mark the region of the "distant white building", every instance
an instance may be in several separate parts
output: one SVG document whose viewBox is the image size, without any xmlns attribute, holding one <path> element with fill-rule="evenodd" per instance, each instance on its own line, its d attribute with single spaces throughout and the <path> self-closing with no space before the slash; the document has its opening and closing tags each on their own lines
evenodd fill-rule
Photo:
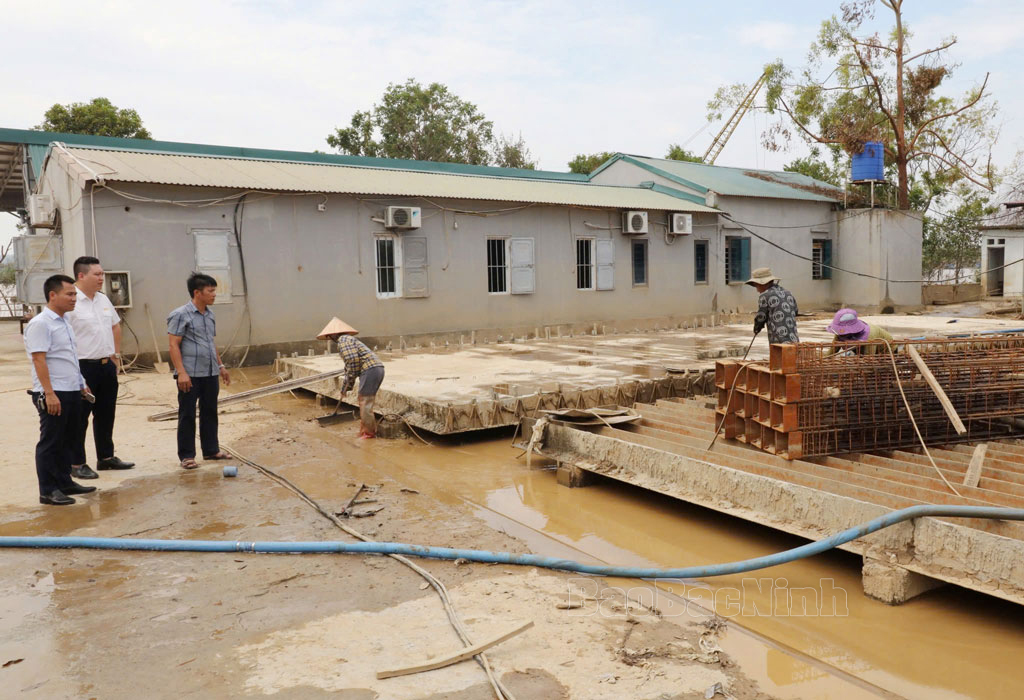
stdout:
<svg viewBox="0 0 1024 700">
<path fill-rule="evenodd" d="M 980 228 L 982 233 L 981 250 L 981 279 L 983 288 L 988 296 L 1020 297 L 1024 292 L 1024 244 L 1024 202 L 1006 202 Z"/>
</svg>

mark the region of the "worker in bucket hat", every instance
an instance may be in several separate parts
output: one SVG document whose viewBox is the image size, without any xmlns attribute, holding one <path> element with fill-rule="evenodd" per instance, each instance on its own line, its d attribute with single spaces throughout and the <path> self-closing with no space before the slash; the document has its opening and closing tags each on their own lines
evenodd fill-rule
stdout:
<svg viewBox="0 0 1024 700">
<path fill-rule="evenodd" d="M 856 310 L 848 307 L 837 311 L 832 322 L 827 329 L 835 335 L 833 352 L 838 352 L 845 347 L 848 352 L 868 355 L 886 351 L 884 343 L 878 343 L 861 345 L 853 343 L 884 340 L 890 343 L 894 340 L 892 335 L 885 329 L 877 324 L 873 326 L 860 319 Z"/>
<path fill-rule="evenodd" d="M 335 340 L 338 344 L 338 349 L 346 368 L 345 380 L 341 389 L 342 398 L 352 389 L 357 378 L 359 379 L 358 402 L 360 413 L 360 439 L 373 439 L 376 434 L 376 422 L 374 414 L 374 404 L 377 393 L 384 377 L 384 366 L 378 357 L 363 343 L 354 337 L 359 332 L 335 316 L 316 338 Z"/>
<path fill-rule="evenodd" d="M 797 303 L 793 295 L 779 284 L 780 279 L 774 276 L 769 267 L 754 269 L 751 278 L 745 283 L 756 288 L 760 295 L 758 301 L 758 310 L 754 322 L 754 335 L 759 334 L 762 329 L 767 326 L 770 343 L 799 343 L 797 330 L 796 317 L 798 313 Z"/>
</svg>

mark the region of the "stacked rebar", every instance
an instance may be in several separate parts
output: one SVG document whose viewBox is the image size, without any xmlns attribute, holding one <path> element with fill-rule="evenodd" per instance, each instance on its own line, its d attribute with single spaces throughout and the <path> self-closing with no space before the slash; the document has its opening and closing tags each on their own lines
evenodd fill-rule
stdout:
<svg viewBox="0 0 1024 700">
<path fill-rule="evenodd" d="M 771 346 L 769 363 L 717 362 L 718 411 L 727 437 L 743 441 L 789 459 L 854 452 L 907 448 L 919 445 L 907 404 L 927 445 L 1024 436 L 1024 334 L 957 339 L 900 341 L 889 348 L 881 341 L 834 344 L 803 343 Z M 907 350 L 913 346 L 948 397 L 949 403 L 967 429 L 959 434 L 937 394 L 922 376 L 920 369 Z"/>
</svg>

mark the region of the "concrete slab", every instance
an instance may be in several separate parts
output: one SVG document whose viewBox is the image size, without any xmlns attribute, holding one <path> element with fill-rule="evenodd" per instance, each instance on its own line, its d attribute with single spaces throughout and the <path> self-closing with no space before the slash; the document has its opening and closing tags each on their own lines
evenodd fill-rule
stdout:
<svg viewBox="0 0 1024 700">
<path fill-rule="evenodd" d="M 1020 492 L 1018 478 L 1024 474 L 1024 459 L 1005 462 L 1006 470 L 958 496 L 944 489 L 933 468 L 924 469 L 913 461 L 902 461 L 896 452 L 885 458 L 861 455 L 790 461 L 739 444 L 720 441 L 712 451 L 706 451 L 715 427 L 713 413 L 698 401 L 665 401 L 635 407 L 644 418 L 636 425 L 586 430 L 549 423 L 540 442 L 540 453 L 558 461 L 561 469 L 576 476 L 571 486 L 585 482 L 578 472 L 591 472 L 810 539 L 819 539 L 860 524 L 892 510 L 925 503 L 1024 507 L 1024 493 Z M 891 604 L 901 603 L 945 581 L 1024 605 L 1024 523 L 988 520 L 924 518 L 890 527 L 840 547 L 865 556 L 863 579 L 866 594 Z M 933 453 L 950 478 L 962 478 L 968 456 L 952 450 L 934 449 Z M 1017 455 L 1023 446 L 1013 441 L 991 445 L 1007 455 Z M 528 420 L 523 425 L 524 440 L 531 436 L 532 426 Z"/>
<path fill-rule="evenodd" d="M 713 369 L 716 358 L 742 355 L 750 340 L 750 323 L 721 324 L 721 320 L 739 319 L 736 315 L 660 325 L 660 329 L 621 334 L 604 334 L 608 327 L 595 323 L 586 334 L 563 334 L 557 326 L 536 328 L 531 339 L 502 338 L 503 342 L 478 342 L 474 335 L 402 350 L 377 348 L 387 372 L 378 400 L 378 412 L 400 414 L 416 427 L 442 434 L 514 425 L 525 415 L 535 415 L 537 410 L 614 404 L 628 406 L 635 402 L 710 393 L 705 373 Z M 954 332 L 975 332 L 1015 327 L 1013 322 L 1002 320 L 903 315 L 866 317 L 869 323 L 881 323 L 898 338 Z M 281 357 L 276 368 L 290 377 L 308 376 L 342 367 L 340 356 L 330 355 Z M 832 336 L 826 329 L 828 319 L 821 316 L 800 321 L 801 339 L 826 343 Z M 339 382 L 333 379 L 310 386 L 309 390 L 335 400 L 340 399 Z M 750 348 L 750 359 L 768 358 L 768 338 L 763 332 Z M 355 404 L 354 392 L 345 401 Z"/>
</svg>

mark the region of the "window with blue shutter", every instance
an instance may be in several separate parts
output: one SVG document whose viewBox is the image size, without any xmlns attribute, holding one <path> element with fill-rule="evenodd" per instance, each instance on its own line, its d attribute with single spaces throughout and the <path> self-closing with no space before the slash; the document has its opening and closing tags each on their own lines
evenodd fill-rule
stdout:
<svg viewBox="0 0 1024 700">
<path fill-rule="evenodd" d="M 725 283 L 744 283 L 750 278 L 750 239 L 741 237 L 726 237 L 725 262 Z"/>
</svg>

